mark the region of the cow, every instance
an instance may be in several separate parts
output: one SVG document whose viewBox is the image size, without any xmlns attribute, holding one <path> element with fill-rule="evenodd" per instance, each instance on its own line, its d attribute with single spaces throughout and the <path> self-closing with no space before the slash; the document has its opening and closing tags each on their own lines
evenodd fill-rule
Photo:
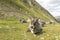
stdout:
<svg viewBox="0 0 60 40">
<path fill-rule="evenodd" d="M 19 22 L 23 23 L 27 23 L 27 21 L 23 18 L 19 20 L 21 21 Z"/>
<path fill-rule="evenodd" d="M 28 31 L 34 33 L 32 34 L 36 34 L 42 31 L 42 23 L 38 21 L 40 19 L 38 18 L 33 18 L 30 22 L 29 26 L 27 31 L 28 33 Z"/>
</svg>

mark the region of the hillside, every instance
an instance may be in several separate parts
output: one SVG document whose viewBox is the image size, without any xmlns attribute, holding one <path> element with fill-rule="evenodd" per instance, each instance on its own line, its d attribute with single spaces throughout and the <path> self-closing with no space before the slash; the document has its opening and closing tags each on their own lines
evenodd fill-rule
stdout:
<svg viewBox="0 0 60 40">
<path fill-rule="evenodd" d="M 53 24 L 55 23 L 51 24 L 47 24 L 43 26 L 45 27 L 42 27 L 43 30 L 40 34 L 36 35 L 35 35 L 30 32 L 26 32 L 29 25 L 29 23 L 22 23 L 20 22 L 20 18 L 26 18 L 24 19 L 30 18 L 30 16 L 40 17 L 41 21 L 43 18 L 43 20 L 48 21 L 52 20 L 56 22 L 56 19 L 45 9 L 34 0 L 0 0 L 0 40 L 60 40 L 60 24 L 57 23 Z"/>
<path fill-rule="evenodd" d="M 34 0 L 1 0 L 0 3 L 0 13 L 1 11 L 4 15 L 5 16 L 14 16 L 18 18 L 23 17 L 28 18 L 26 17 L 30 18 L 28 17 L 33 16 L 40 17 L 42 19 L 47 20 L 45 21 L 54 20 L 56 19 L 45 9 Z"/>
</svg>

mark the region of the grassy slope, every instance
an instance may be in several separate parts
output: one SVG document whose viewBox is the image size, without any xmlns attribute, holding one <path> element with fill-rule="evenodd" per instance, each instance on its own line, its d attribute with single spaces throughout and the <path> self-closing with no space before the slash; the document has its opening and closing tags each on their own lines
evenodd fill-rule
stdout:
<svg viewBox="0 0 60 40">
<path fill-rule="evenodd" d="M 23 1 L 25 0 L 21 1 L 23 0 L 9 0 L 11 1 L 7 0 L 1 0 L 5 2 L 4 4 L 8 4 L 7 3 L 16 8 L 16 13 L 18 9 L 19 13 L 24 15 L 24 16 L 28 16 L 29 18 L 29 15 L 35 16 L 39 17 L 47 21 L 51 20 L 55 20 L 56 21 L 53 17 L 54 16 L 50 15 L 50 13 L 42 7 L 35 1 L 34 0 L 30 0 L 26 2 Z M 22 13 L 21 13 L 19 9 L 21 8 L 22 9 Z M 28 12 L 27 14 L 25 13 Z M 24 11 L 25 11 L 25 12 L 24 13 Z M 29 14 L 29 13 L 30 13 L 31 14 Z"/>
<path fill-rule="evenodd" d="M 60 40 L 60 30 L 59 32 L 60 28 L 60 25 L 58 24 L 53 24 L 45 25 L 45 27 L 43 27 L 43 30 L 41 34 L 37 35 L 35 35 L 29 32 L 26 32 L 28 25 L 28 23 L 20 23 L 17 19 L 13 18 L 8 18 L 4 19 L 0 19 L 0 40 L 55 40 L 59 39 Z"/>
<path fill-rule="evenodd" d="M 60 30 L 60 25 L 59 24 L 49 24 L 49 25 L 45 25 L 45 27 L 43 27 L 43 31 L 42 34 L 39 35 L 35 35 L 29 32 L 26 32 L 29 23 L 21 23 L 19 22 L 19 19 L 14 16 L 13 17 L 8 16 L 8 17 L 0 18 L 0 40 L 58 40 L 59 39 L 60 40 L 60 31 L 59 30 Z M 37 9 L 37 7 L 36 6 L 34 7 L 34 6 L 32 6 L 33 8 L 31 8 L 31 6 L 28 6 L 30 3 L 27 5 L 27 4 L 25 4 L 24 2 L 18 0 L 17 2 L 16 0 L 10 0 L 9 2 L 8 0 L 1 0 L 0 3 L 3 2 L 3 5 L 5 5 L 4 7 L 2 7 L 2 9 L 3 9 L 2 11 L 5 14 L 9 12 L 10 13 L 11 11 L 14 11 L 14 14 L 17 14 L 18 13 L 20 15 L 23 16 L 24 18 L 30 17 L 28 16 L 29 14 L 25 14 L 25 11 L 28 11 L 28 13 L 30 13 L 30 15 L 34 15 L 34 16 L 37 16 L 43 18 L 45 20 L 49 21 L 50 18 L 52 19 L 52 17 L 49 16 L 49 17 L 44 14 L 46 12 L 41 10 L 41 9 Z M 20 12 L 19 10 L 19 8 L 22 8 L 24 10 Z M 4 7 L 6 7 L 6 3 L 8 6 L 6 9 Z M 48 12 L 46 14 L 48 14 L 49 15 Z M 11 9 L 10 11 L 9 9 Z M 17 13 L 15 13 L 16 11 Z M 12 3 L 10 4 L 10 3 Z M 13 5 L 11 6 L 11 5 Z M 29 10 L 29 9 L 31 9 Z M 5 10 L 3 11 L 3 10 Z M 4 2 L 3 1 L 4 1 Z M 1 5 L 2 6 L 2 5 Z M 1 9 L 1 8 L 0 8 Z M 35 9 L 36 8 L 36 9 Z M 8 10 L 9 10 L 9 11 Z M 37 10 L 38 10 L 38 11 Z M 40 11 L 39 11 L 40 10 Z"/>
</svg>

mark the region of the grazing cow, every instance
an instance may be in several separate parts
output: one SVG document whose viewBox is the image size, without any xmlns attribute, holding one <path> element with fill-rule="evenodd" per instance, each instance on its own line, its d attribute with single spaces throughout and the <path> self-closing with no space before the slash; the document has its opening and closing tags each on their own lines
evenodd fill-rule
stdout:
<svg viewBox="0 0 60 40">
<path fill-rule="evenodd" d="M 42 25 L 40 24 L 43 24 L 38 22 L 39 18 L 35 18 L 33 19 L 32 19 L 30 23 L 27 31 L 29 31 L 35 34 L 36 34 L 42 31 Z"/>
<path fill-rule="evenodd" d="M 27 23 L 27 21 L 23 18 L 24 19 L 20 19 L 20 22 L 23 23 Z"/>
</svg>

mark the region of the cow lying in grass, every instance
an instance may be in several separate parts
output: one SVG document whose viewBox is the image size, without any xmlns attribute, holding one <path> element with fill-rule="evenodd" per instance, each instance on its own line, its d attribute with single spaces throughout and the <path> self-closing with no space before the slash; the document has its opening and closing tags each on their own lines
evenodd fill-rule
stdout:
<svg viewBox="0 0 60 40">
<path fill-rule="evenodd" d="M 36 34 L 42 31 L 42 23 L 38 21 L 40 19 L 38 18 L 33 18 L 30 22 L 29 26 L 27 31 L 29 32 L 29 31 L 35 34 Z"/>
</svg>

